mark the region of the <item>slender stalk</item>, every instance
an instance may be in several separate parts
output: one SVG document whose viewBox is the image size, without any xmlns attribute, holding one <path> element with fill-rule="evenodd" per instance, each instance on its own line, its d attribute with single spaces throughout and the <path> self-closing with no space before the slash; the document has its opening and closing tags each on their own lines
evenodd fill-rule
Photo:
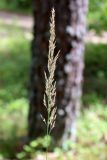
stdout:
<svg viewBox="0 0 107 160">
<path fill-rule="evenodd" d="M 54 55 L 55 45 L 55 11 L 53 8 L 51 12 L 52 16 L 51 14 L 50 27 L 50 33 L 49 46 L 48 63 L 48 73 L 45 73 L 45 89 L 44 98 L 43 102 L 45 107 L 46 107 L 47 113 L 47 119 L 42 117 L 42 118 L 46 125 L 46 131 L 47 141 L 48 143 L 48 139 L 50 134 L 52 130 L 55 126 L 56 116 L 57 107 L 55 106 L 56 92 L 56 83 L 54 79 L 54 77 L 56 66 L 56 62 L 58 58 L 58 53 L 56 56 Z M 46 160 L 48 160 L 48 146 L 47 144 L 46 153 Z"/>
<path fill-rule="evenodd" d="M 47 127 L 46 132 L 46 138 L 48 139 L 46 139 L 48 143 L 49 130 L 48 132 L 49 128 L 48 122 L 49 120 L 49 115 L 48 113 L 47 124 L 46 129 Z M 46 153 L 46 160 L 48 160 L 48 146 L 47 144 Z"/>
</svg>

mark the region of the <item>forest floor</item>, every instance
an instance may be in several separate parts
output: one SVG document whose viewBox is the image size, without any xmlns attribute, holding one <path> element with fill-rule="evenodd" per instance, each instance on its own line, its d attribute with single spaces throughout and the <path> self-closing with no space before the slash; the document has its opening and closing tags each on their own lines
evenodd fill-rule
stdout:
<svg viewBox="0 0 107 160">
<path fill-rule="evenodd" d="M 16 13 L 4 11 L 0 11 L 0 24 L 1 24 L 12 26 L 10 25 L 14 26 L 13 25 L 21 28 L 22 30 L 23 28 L 23 31 L 28 33 L 29 32 L 31 33 L 33 26 L 33 17 L 30 15 Z M 87 34 L 86 38 L 86 42 L 90 42 L 92 43 L 99 44 L 97 43 L 107 44 L 107 31 L 103 31 L 99 34 L 95 34 L 97 33 L 93 30 L 90 30 Z M 0 35 L 2 35 L 1 33 L 0 31 Z"/>
<path fill-rule="evenodd" d="M 32 16 L 23 14 L 16 13 L 4 11 L 0 11 L 0 23 L 4 23 L 6 25 L 15 25 L 22 28 L 27 30 L 30 31 L 31 31 L 33 24 L 33 20 Z"/>
</svg>

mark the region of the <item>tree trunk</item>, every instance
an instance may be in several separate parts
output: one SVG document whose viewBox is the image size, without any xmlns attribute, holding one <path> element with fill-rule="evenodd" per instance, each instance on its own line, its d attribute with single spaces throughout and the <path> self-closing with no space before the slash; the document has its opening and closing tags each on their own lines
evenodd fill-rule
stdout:
<svg viewBox="0 0 107 160">
<path fill-rule="evenodd" d="M 80 107 L 80 101 L 82 93 L 83 67 L 84 69 L 84 38 L 86 31 L 86 16 L 88 5 L 88 0 L 53 0 L 53 4 L 51 0 L 38 0 L 40 1 L 33 0 L 34 14 L 34 38 L 32 42 L 32 59 L 30 79 L 30 97 L 29 120 L 29 124 L 28 128 L 29 130 L 28 135 L 30 139 L 32 139 L 43 134 L 44 134 L 45 127 L 41 119 L 40 112 L 46 116 L 46 112 L 44 108 L 43 104 L 44 84 L 45 86 L 44 77 L 44 70 L 46 70 L 47 62 L 48 50 L 49 28 L 49 18 L 51 9 L 54 4 L 56 12 L 56 38 L 57 36 L 56 52 L 60 49 L 60 54 L 59 59 L 57 65 L 56 75 L 57 87 L 57 93 L 56 104 L 58 108 L 57 115 L 57 120 L 56 127 L 54 130 L 54 136 L 59 139 L 60 137 L 64 141 L 69 138 L 70 138 L 74 141 L 76 137 L 76 123 L 77 115 L 79 111 Z"/>
<path fill-rule="evenodd" d="M 83 77 L 84 61 L 84 38 L 86 31 L 86 17 L 88 5 L 88 0 L 71 0 L 69 6 L 71 18 L 70 16 L 70 22 L 66 29 L 67 33 L 70 35 L 71 41 L 71 47 L 69 52 L 66 56 L 66 59 L 67 61 L 65 65 L 65 71 L 67 75 L 66 79 L 66 83 L 64 99 L 66 104 L 66 111 L 67 115 L 65 121 L 65 128 L 63 136 L 63 141 L 69 138 L 73 141 L 77 140 L 76 139 L 76 121 L 80 108 L 81 104 L 82 86 Z"/>
</svg>

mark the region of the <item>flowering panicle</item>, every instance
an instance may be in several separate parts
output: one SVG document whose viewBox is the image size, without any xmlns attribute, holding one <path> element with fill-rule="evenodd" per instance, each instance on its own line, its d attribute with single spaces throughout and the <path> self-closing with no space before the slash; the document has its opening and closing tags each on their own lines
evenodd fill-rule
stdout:
<svg viewBox="0 0 107 160">
<path fill-rule="evenodd" d="M 57 109 L 55 105 L 56 93 L 56 82 L 54 81 L 54 77 L 56 66 L 56 62 L 58 58 L 58 53 L 56 56 L 54 55 L 55 45 L 55 11 L 56 10 L 52 9 L 52 14 L 50 24 L 50 33 L 49 46 L 48 63 L 48 73 L 49 74 L 45 73 L 45 89 L 44 98 L 43 103 L 44 101 L 44 106 L 46 107 L 47 111 L 47 116 L 48 114 L 47 120 L 45 119 L 42 120 L 46 123 L 47 127 L 47 133 L 48 135 L 55 126 L 56 115 L 56 111 Z"/>
<path fill-rule="evenodd" d="M 56 44 L 55 39 L 55 11 L 56 10 L 52 9 L 52 12 L 50 24 L 50 34 L 49 45 L 48 62 L 48 73 L 45 72 L 45 90 L 43 102 L 45 107 L 46 107 L 47 113 L 47 118 L 45 118 L 42 116 L 43 121 L 46 125 L 46 127 L 47 133 L 46 131 L 47 140 L 48 142 L 48 137 L 50 134 L 50 133 L 55 126 L 56 116 L 57 107 L 55 106 L 56 92 L 56 83 L 54 79 L 55 72 L 57 59 L 58 59 L 58 56 L 59 52 L 55 57 L 54 53 L 55 49 L 55 42 Z M 46 152 L 46 160 L 48 160 L 48 156 L 47 155 L 48 151 L 48 147 L 47 145 Z"/>
</svg>

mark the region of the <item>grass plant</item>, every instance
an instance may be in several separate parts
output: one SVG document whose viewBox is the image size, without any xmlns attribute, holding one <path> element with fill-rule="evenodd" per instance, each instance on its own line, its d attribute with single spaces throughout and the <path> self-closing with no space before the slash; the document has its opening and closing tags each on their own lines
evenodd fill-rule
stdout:
<svg viewBox="0 0 107 160">
<path fill-rule="evenodd" d="M 55 52 L 55 11 L 53 8 L 51 12 L 52 16 L 51 14 L 50 27 L 50 33 L 49 46 L 48 63 L 48 73 L 45 72 L 45 89 L 44 98 L 43 102 L 45 107 L 46 107 L 47 113 L 47 118 L 43 118 L 44 123 L 45 121 L 46 127 L 46 132 L 47 140 L 48 142 L 48 138 L 53 128 L 55 127 L 56 115 L 57 108 L 55 104 L 56 94 L 56 83 L 54 79 L 54 77 L 56 66 L 56 62 L 58 58 L 58 56 L 59 52 L 55 57 L 54 50 Z M 47 146 L 46 155 L 46 160 L 48 159 L 47 152 L 48 152 L 48 148 Z"/>
</svg>

